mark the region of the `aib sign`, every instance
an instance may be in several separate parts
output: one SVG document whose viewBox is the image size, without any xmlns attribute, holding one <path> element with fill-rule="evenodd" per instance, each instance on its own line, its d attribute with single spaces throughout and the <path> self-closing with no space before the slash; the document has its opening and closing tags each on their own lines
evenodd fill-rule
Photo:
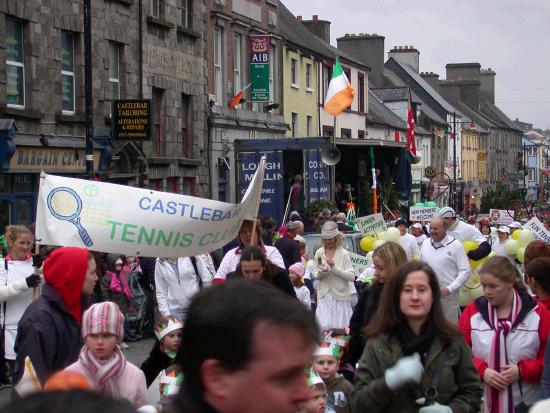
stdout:
<svg viewBox="0 0 550 413">
<path fill-rule="evenodd" d="M 260 35 L 262 36 L 250 36 L 250 63 L 269 63 L 270 36 Z"/>
<path fill-rule="evenodd" d="M 250 51 L 250 100 L 253 102 L 269 102 L 270 97 L 269 80 L 269 63 L 270 41 L 270 36 L 260 35 L 258 36 L 250 36 L 250 41 L 249 45 Z"/>
</svg>

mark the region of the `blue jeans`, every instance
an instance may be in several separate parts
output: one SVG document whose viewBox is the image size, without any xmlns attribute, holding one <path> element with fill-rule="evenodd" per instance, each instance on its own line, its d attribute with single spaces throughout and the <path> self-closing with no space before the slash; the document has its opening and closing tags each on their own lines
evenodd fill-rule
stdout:
<svg viewBox="0 0 550 413">
<path fill-rule="evenodd" d="M 184 322 L 186 318 L 188 310 L 187 308 L 180 308 L 176 309 L 171 309 L 169 314 L 179 319 L 180 321 Z"/>
</svg>

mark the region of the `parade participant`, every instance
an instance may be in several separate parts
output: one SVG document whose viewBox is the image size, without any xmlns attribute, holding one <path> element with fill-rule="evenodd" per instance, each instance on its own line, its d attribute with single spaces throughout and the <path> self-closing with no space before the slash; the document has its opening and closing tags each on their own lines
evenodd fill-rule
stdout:
<svg viewBox="0 0 550 413">
<path fill-rule="evenodd" d="M 294 413 L 312 396 L 304 372 L 309 363 L 319 334 L 313 315 L 300 302 L 265 284 L 245 279 L 239 279 L 213 286 L 204 290 L 193 299 L 183 331 L 182 339 L 186 349 L 178 353 L 177 359 L 182 368 L 185 378 L 182 388 L 169 409 L 169 413 L 189 412 L 202 413 L 215 411 L 219 413 Z"/>
<path fill-rule="evenodd" d="M 413 224 L 412 224 L 410 228 L 410 232 L 413 237 L 414 235 L 419 251 L 422 245 L 422 244 L 427 237 L 423 230 L 422 225 L 422 224 L 418 222 Z"/>
<path fill-rule="evenodd" d="M 459 288 L 467 281 L 470 276 L 470 265 L 462 244 L 447 233 L 447 224 L 442 217 L 434 217 L 431 221 L 430 229 L 432 237 L 424 241 L 421 250 L 421 260 L 425 262 L 435 269 L 437 275 L 438 281 L 441 286 L 441 294 L 442 306 L 445 316 L 451 323 L 455 324 L 458 320 L 459 308 L 458 302 L 459 294 Z"/>
<path fill-rule="evenodd" d="M 147 390 L 144 373 L 134 365 L 127 361 L 118 344 L 122 341 L 124 334 L 124 317 L 115 303 L 111 302 L 101 302 L 93 305 L 85 311 L 82 317 L 82 336 L 85 343 L 80 352 L 79 360 L 69 366 L 64 370 L 82 374 L 89 382 L 94 390 L 105 396 L 118 400 L 127 401 L 135 407 L 147 404 Z"/>
<path fill-rule="evenodd" d="M 493 238 L 493 237 L 491 233 L 491 227 L 490 220 L 488 217 L 484 217 L 480 219 L 479 224 L 479 229 L 482 234 L 490 245 L 494 245 Z"/>
<path fill-rule="evenodd" d="M 445 319 L 440 302 L 440 287 L 435 274 L 431 267 L 421 262 L 409 262 L 399 267 L 389 279 L 383 291 L 379 309 L 365 331 L 366 345 L 356 373 L 352 398 L 352 411 L 385 412 L 447 412 L 478 413 L 481 401 L 480 384 L 470 351 L 457 329 Z M 429 400 L 421 400 L 422 396 Z"/>
<path fill-rule="evenodd" d="M 241 254 L 241 260 L 235 272 L 230 273 L 226 276 L 228 280 L 238 278 L 247 278 L 257 280 L 263 280 L 295 298 L 296 294 L 287 272 L 283 269 L 272 263 L 268 260 L 262 250 L 256 246 L 249 246 L 244 249 Z"/>
<path fill-rule="evenodd" d="M 327 391 L 326 386 L 321 378 L 314 370 L 310 369 L 307 381 L 308 386 L 312 390 L 313 394 L 304 404 L 302 408 L 299 413 L 325 413 L 327 397 Z"/>
<path fill-rule="evenodd" d="M 23 374 L 25 357 L 29 356 L 39 379 L 42 384 L 52 372 L 62 369 L 77 360 L 83 342 L 80 329 L 83 308 L 82 304 L 87 296 L 91 295 L 97 281 L 96 264 L 92 255 L 86 248 L 68 247 L 53 250 L 44 262 L 43 271 L 45 283 L 42 289 L 42 294 L 27 309 L 20 320 L 15 346 L 17 357 L 14 375 L 14 383 L 18 383 Z"/>
<path fill-rule="evenodd" d="M 322 330 L 340 329 L 348 326 L 352 313 L 350 285 L 355 279 L 354 271 L 349 254 L 343 246 L 344 236 L 338 231 L 337 224 L 333 221 L 328 221 L 323 225 L 321 237 L 323 245 L 315 252 L 314 265 L 311 278 L 319 280 L 317 307 L 316 312 L 316 318 Z"/>
<path fill-rule="evenodd" d="M 225 280 L 227 274 L 236 270 L 238 264 L 241 258 L 241 251 L 248 246 L 252 245 L 253 238 L 252 236 L 253 220 L 244 220 L 238 234 L 239 246 L 228 251 L 225 255 L 219 267 L 215 277 L 214 282 L 219 282 Z M 261 240 L 262 227 L 259 220 L 256 220 L 256 233 L 254 239 L 254 244 L 264 251 L 267 259 L 281 268 L 286 268 L 282 257 L 277 248 L 264 245 Z"/>
<path fill-rule="evenodd" d="M 308 288 L 305 284 L 303 279 L 304 275 L 304 265 L 300 262 L 301 263 L 296 263 L 290 266 L 289 271 L 289 276 L 295 291 L 297 298 L 309 309 L 311 309 L 311 299 L 310 292 Z"/>
<path fill-rule="evenodd" d="M 325 345 L 320 347 L 314 352 L 312 368 L 322 379 L 326 386 L 327 392 L 327 411 L 338 413 L 347 413 L 351 412 L 350 400 L 353 389 L 353 385 L 341 375 L 338 374 L 339 362 L 338 356 L 339 354 L 339 349 L 337 346 Z"/>
<path fill-rule="evenodd" d="M 404 250 L 406 254 L 408 260 L 412 260 L 412 258 L 419 255 L 419 248 L 417 243 L 417 239 L 412 235 L 407 232 L 408 225 L 406 219 L 400 218 L 395 221 L 394 226 L 399 229 L 400 234 L 399 243 Z"/>
<path fill-rule="evenodd" d="M 525 267 L 533 260 L 537 258 L 546 257 L 550 257 L 550 244 L 547 243 L 541 240 L 537 240 L 530 242 L 527 246 L 525 250 L 524 257 L 524 263 Z"/>
<path fill-rule="evenodd" d="M 529 287 L 543 305 L 550 311 L 550 254 L 549 256 L 533 259 L 525 267 L 525 279 Z"/>
<path fill-rule="evenodd" d="M 285 226 L 286 231 L 284 236 L 283 236 L 276 241 L 274 246 L 279 252 L 283 259 L 285 268 L 288 272 L 289 267 L 296 262 L 300 262 L 300 258 L 299 247 L 298 243 L 295 239 L 299 225 L 297 222 L 290 221 Z"/>
<path fill-rule="evenodd" d="M 149 387 L 161 371 L 174 363 L 178 350 L 181 345 L 181 338 L 183 325 L 181 321 L 174 317 L 170 317 L 160 320 L 155 327 L 155 335 L 157 339 L 147 359 L 142 363 L 141 368 L 145 375 L 147 388 Z"/>
<path fill-rule="evenodd" d="M 379 305 L 379 300 L 384 287 L 389 278 L 399 266 L 407 262 L 407 258 L 405 252 L 401 246 L 395 242 L 388 241 L 374 250 L 372 256 L 374 267 L 374 281 L 362 290 L 357 304 L 354 309 L 350 322 L 350 334 L 349 346 L 344 359 L 343 364 L 348 363 L 354 368 L 362 354 L 365 343 L 362 335 L 364 328 L 368 325 L 375 313 Z"/>
<path fill-rule="evenodd" d="M 510 235 L 511 235 L 517 230 L 522 228 L 522 224 L 521 223 L 517 221 L 513 221 L 512 223 L 507 226 L 510 228 Z"/>
<path fill-rule="evenodd" d="M 458 219 L 454 210 L 449 207 L 445 207 L 440 210 L 438 215 L 447 222 L 448 230 L 448 234 L 461 243 L 468 240 L 472 240 L 477 242 L 478 246 L 476 249 L 472 250 L 467 253 L 468 258 L 476 261 L 480 260 L 490 254 L 491 250 L 491 246 L 486 239 L 474 225 L 470 225 L 459 220 Z"/>
<path fill-rule="evenodd" d="M 261 218 L 262 228 L 262 241 L 264 245 L 268 246 L 272 246 L 274 242 L 273 238 L 277 222 L 270 216 L 265 216 Z"/>
<path fill-rule="evenodd" d="M 538 303 L 527 292 L 518 270 L 510 260 L 504 257 L 492 257 L 483 264 L 480 270 L 480 280 L 485 295 L 468 305 L 462 314 L 459 324 L 467 343 L 471 346 L 475 363 L 480 377 L 483 381 L 485 394 L 485 413 L 504 413 L 516 411 L 527 411 L 525 406 L 529 406 L 539 399 L 539 385 L 543 368 L 543 359 L 550 327 L 550 315 L 542 303 Z"/>
<path fill-rule="evenodd" d="M 33 293 L 30 287 L 37 287 L 40 283 L 40 277 L 32 275 L 35 267 L 40 267 L 42 263 L 41 257 L 37 255 L 31 255 L 31 248 L 33 244 L 33 234 L 27 227 L 12 225 L 6 227 L 4 238 L 6 242 L 8 253 L 4 259 L 0 259 L 0 292 L 5 297 L 0 296 L 0 300 L 4 301 L 2 315 L 2 327 L 4 331 L 4 342 L 0 344 L 4 347 L 4 360 L 0 360 L 2 373 L 0 378 L 5 384 L 9 384 L 9 377 L 13 371 L 16 354 L 13 349 L 18 329 L 18 324 L 23 314 L 33 298 Z"/>
<path fill-rule="evenodd" d="M 492 250 L 497 256 L 508 257 L 509 256 L 505 249 L 504 245 L 508 240 L 510 236 L 510 231 L 509 227 L 505 226 L 500 226 L 497 230 L 498 242 L 492 245 Z"/>
<path fill-rule="evenodd" d="M 159 311 L 162 316 L 166 318 L 173 316 L 184 322 L 186 317 L 187 309 L 190 303 L 191 299 L 202 287 L 211 285 L 212 281 L 212 276 L 205 264 L 199 257 L 191 257 L 167 258 L 158 258 L 155 269 L 155 277 L 156 295 Z"/>
</svg>

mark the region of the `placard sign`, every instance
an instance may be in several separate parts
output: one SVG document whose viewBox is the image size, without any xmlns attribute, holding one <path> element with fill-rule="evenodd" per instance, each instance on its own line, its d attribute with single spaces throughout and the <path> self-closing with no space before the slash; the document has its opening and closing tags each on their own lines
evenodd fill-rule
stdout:
<svg viewBox="0 0 550 413">
<path fill-rule="evenodd" d="M 357 276 L 358 276 L 367 268 L 372 266 L 372 259 L 370 260 L 365 256 L 349 252 L 347 253 L 349 254 L 351 261 L 352 265 L 355 271 Z"/>
<path fill-rule="evenodd" d="M 423 221 L 430 221 L 433 217 L 437 215 L 439 208 L 437 207 L 410 207 L 409 213 L 410 221 L 414 222 Z"/>
<path fill-rule="evenodd" d="M 534 238 L 537 240 L 541 240 L 546 242 L 550 244 L 550 232 L 545 229 L 544 225 L 537 217 L 533 217 L 533 218 L 523 225 L 523 229 L 527 229 L 531 230 L 534 234 Z"/>
<path fill-rule="evenodd" d="M 270 73 L 269 64 L 270 40 L 270 36 L 266 35 L 256 35 L 254 36 L 250 36 L 250 79 L 250 100 L 253 102 L 269 102 L 270 98 L 269 73 Z"/>
<path fill-rule="evenodd" d="M 112 135 L 115 140 L 147 140 L 151 139 L 151 126 L 153 122 L 152 105 L 151 100 L 142 100 L 135 99 L 131 100 L 114 100 L 112 103 Z"/>
<path fill-rule="evenodd" d="M 357 224 L 359 228 L 363 235 L 373 235 L 384 231 L 387 229 L 386 224 L 381 213 L 376 213 L 378 214 L 373 214 L 368 216 L 357 218 Z"/>
<path fill-rule="evenodd" d="M 494 209 L 490 209 L 489 213 L 491 218 L 491 221 L 502 225 L 508 225 L 512 223 L 513 221 L 514 216 L 515 212 L 512 210 L 506 211 L 508 210 Z"/>
</svg>

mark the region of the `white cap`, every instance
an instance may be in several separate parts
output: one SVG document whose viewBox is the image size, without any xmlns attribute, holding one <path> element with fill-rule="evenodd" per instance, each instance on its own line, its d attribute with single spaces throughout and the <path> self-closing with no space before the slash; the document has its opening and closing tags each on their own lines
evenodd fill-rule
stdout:
<svg viewBox="0 0 550 413">
<path fill-rule="evenodd" d="M 497 229 L 498 232 L 501 232 L 505 233 L 510 234 L 510 228 L 506 226 L 502 226 Z"/>
<path fill-rule="evenodd" d="M 444 207 L 439 211 L 438 216 L 444 218 L 454 218 L 456 217 L 456 213 L 453 208 L 449 207 Z"/>
<path fill-rule="evenodd" d="M 513 221 L 512 223 L 507 226 L 510 228 L 521 228 L 522 226 L 522 224 L 521 223 L 517 221 Z"/>
<path fill-rule="evenodd" d="M 411 225 L 411 228 L 422 229 L 422 224 L 420 223 L 415 223 Z"/>
</svg>

